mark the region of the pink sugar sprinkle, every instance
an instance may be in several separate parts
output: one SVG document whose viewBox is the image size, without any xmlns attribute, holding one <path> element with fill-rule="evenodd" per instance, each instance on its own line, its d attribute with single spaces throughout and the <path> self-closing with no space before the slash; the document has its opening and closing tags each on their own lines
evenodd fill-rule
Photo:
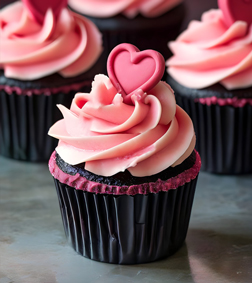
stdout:
<svg viewBox="0 0 252 283">
<path fill-rule="evenodd" d="M 11 94 L 15 93 L 18 95 L 25 95 L 29 96 L 34 95 L 44 95 L 49 96 L 60 92 L 65 93 L 65 94 L 70 92 L 71 91 L 79 91 L 81 87 L 91 85 L 91 81 L 85 81 L 83 82 L 74 84 L 51 88 L 31 89 L 23 89 L 19 87 L 16 86 L 0 85 L 0 90 L 4 90 L 6 93 Z"/>
<path fill-rule="evenodd" d="M 213 97 L 199 98 L 194 100 L 195 102 L 199 102 L 199 103 L 208 105 L 208 106 L 217 104 L 221 106 L 225 106 L 227 105 L 235 107 L 243 107 L 247 104 L 248 104 L 252 105 L 252 98 L 246 98 L 238 99 L 237 97 L 229 98 L 218 98 L 214 96 Z"/>
<path fill-rule="evenodd" d="M 78 173 L 73 176 L 65 173 L 57 166 L 56 161 L 56 151 L 53 152 L 49 161 L 49 170 L 54 178 L 65 184 L 78 190 L 88 191 L 88 192 L 108 194 L 121 195 L 125 194 L 128 195 L 144 194 L 153 193 L 157 193 L 160 191 L 167 191 L 171 189 L 175 189 L 187 183 L 196 178 L 199 172 L 201 165 L 201 160 L 199 154 L 195 149 L 196 156 L 196 160 L 194 165 L 190 169 L 186 170 L 178 175 L 167 180 L 163 181 L 159 179 L 154 183 L 146 183 L 138 185 L 124 186 L 115 186 L 103 184 L 87 180 L 86 178 L 79 175 Z"/>
</svg>

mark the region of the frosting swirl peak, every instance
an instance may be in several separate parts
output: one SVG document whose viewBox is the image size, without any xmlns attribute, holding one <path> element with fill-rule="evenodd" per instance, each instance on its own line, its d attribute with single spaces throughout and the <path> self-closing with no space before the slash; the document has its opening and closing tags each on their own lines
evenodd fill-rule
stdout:
<svg viewBox="0 0 252 283">
<path fill-rule="evenodd" d="M 98 175 L 109 176 L 128 169 L 133 176 L 148 176 L 159 172 L 170 166 L 175 166 L 179 164 L 191 154 L 195 145 L 195 136 L 192 122 L 188 115 L 176 104 L 173 92 L 169 85 L 161 81 L 147 93 L 143 93 L 140 88 L 132 96 L 132 105 L 125 103 L 108 77 L 104 75 L 97 75 L 93 81 L 91 93 L 77 93 L 72 102 L 70 110 L 61 105 L 58 106 L 64 118 L 53 125 L 48 134 L 60 140 L 56 150 L 63 160 L 72 165 L 80 164 L 85 162 L 85 169 Z"/>
<path fill-rule="evenodd" d="M 229 27 L 227 27 L 221 10 L 216 9 L 203 13 L 201 21 L 192 21 L 184 32 L 178 37 L 176 41 L 170 42 L 169 46 L 174 55 L 167 61 L 168 73 L 181 84 L 190 88 L 204 88 L 212 85 L 216 83 L 220 83 L 228 89 L 248 88 L 252 86 L 252 25 L 249 26 L 246 22 L 240 21 L 236 21 Z"/>
<path fill-rule="evenodd" d="M 0 11 L 0 68 L 4 69 L 5 76 L 22 80 L 31 80 L 40 78 L 58 72 L 64 77 L 70 77 L 78 75 L 86 71 L 95 63 L 102 51 L 102 46 L 101 35 L 95 25 L 86 18 L 75 13 L 66 8 L 63 8 L 57 18 L 55 18 L 51 9 L 47 10 L 43 23 L 41 24 L 34 20 L 22 2 L 19 1 L 9 5 Z"/>
</svg>

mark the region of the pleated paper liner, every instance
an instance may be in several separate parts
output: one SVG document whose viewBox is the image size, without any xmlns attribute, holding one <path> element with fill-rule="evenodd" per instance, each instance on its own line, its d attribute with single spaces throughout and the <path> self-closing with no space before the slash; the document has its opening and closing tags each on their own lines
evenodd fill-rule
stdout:
<svg viewBox="0 0 252 283">
<path fill-rule="evenodd" d="M 76 189 L 60 182 L 54 178 L 55 182 L 65 233 L 68 240 L 76 252 L 83 256 L 93 260 L 110 263 L 119 264 L 134 264 L 154 261 L 174 254 L 183 244 L 187 233 L 193 201 L 197 179 L 196 178 L 175 189 L 171 189 L 166 192 L 150 193 L 146 195 L 138 194 L 134 196 L 126 195 L 119 195 L 97 194 Z"/>
<path fill-rule="evenodd" d="M 241 174 L 252 173 L 252 106 L 248 104 L 242 107 L 225 106 L 221 106 L 217 104 L 208 106 L 208 105 L 195 102 L 193 98 L 187 98 L 176 93 L 176 98 L 177 104 L 181 106 L 190 116 L 194 125 L 196 136 L 196 149 L 200 154 L 202 162 L 201 170 L 213 173 L 226 174 Z"/>
<path fill-rule="evenodd" d="M 57 145 L 58 141 L 48 136 L 48 130 L 55 122 L 62 118 L 59 110 L 56 106 L 56 104 L 62 104 L 69 108 L 72 100 L 77 90 L 70 91 L 69 93 L 59 92 L 51 95 L 37 94 L 26 95 L 14 93 L 8 94 L 3 88 L 0 92 L 0 154 L 6 157 L 26 161 L 33 161 L 40 162 L 49 160 L 51 154 Z M 90 86 L 84 86 L 81 90 L 86 92 L 90 91 Z"/>
</svg>

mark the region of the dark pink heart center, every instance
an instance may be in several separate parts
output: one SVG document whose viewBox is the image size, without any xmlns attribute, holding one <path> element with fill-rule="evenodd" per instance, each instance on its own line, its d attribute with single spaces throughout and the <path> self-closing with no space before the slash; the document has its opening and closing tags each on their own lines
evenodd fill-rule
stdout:
<svg viewBox="0 0 252 283">
<path fill-rule="evenodd" d="M 125 93 L 128 94 L 141 87 L 145 83 L 150 80 L 152 76 L 155 71 L 155 66 L 156 68 L 155 62 L 152 57 L 144 57 L 141 61 L 136 64 L 132 63 L 129 52 L 125 51 L 119 54 L 114 62 L 114 72 L 116 77 Z M 122 70 L 122 65 L 123 67 L 123 73 Z"/>
<path fill-rule="evenodd" d="M 165 67 L 165 62 L 163 56 L 159 53 L 153 50 L 140 51 L 133 45 L 124 43 L 117 46 L 112 50 L 109 56 L 107 64 L 108 73 L 113 85 L 117 88 L 118 92 L 122 94 L 126 102 L 130 104 L 130 97 L 136 90 L 140 89 L 144 92 L 147 92 L 155 86 L 159 82 L 163 75 Z"/>
</svg>

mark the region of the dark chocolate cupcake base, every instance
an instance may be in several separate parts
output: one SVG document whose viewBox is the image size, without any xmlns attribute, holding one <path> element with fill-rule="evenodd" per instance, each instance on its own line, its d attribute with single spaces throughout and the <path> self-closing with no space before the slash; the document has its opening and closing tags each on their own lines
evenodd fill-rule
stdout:
<svg viewBox="0 0 252 283">
<path fill-rule="evenodd" d="M 172 255 L 181 247 L 185 240 L 188 228 L 197 179 L 201 163 L 199 155 L 195 150 L 191 155 L 179 165 L 172 168 L 167 168 L 158 174 L 147 177 L 135 177 L 129 178 L 130 172 L 122 172 L 126 177 L 116 174 L 109 177 L 99 176 L 84 169 L 84 165 L 75 166 L 65 163 L 54 151 L 49 162 L 49 169 L 54 179 L 59 201 L 59 204 L 66 236 L 75 251 L 85 257 L 102 262 L 122 264 L 136 264 L 154 261 Z"/>
<path fill-rule="evenodd" d="M 174 81 L 170 76 L 168 82 L 174 90 L 177 104 L 181 106 L 189 115 L 193 122 L 196 135 L 196 148 L 201 155 L 202 163 L 201 169 L 208 172 L 222 174 L 245 174 L 252 173 L 252 104 L 246 104 L 241 107 L 235 107 L 231 105 L 224 105 L 214 104 L 208 105 L 199 102 L 199 98 L 212 97 L 223 98 L 225 99 L 237 97 L 238 99 L 247 98 L 252 98 L 252 88 L 242 90 L 228 91 L 222 86 L 218 84 L 208 88 L 200 90 L 187 88 Z"/>
<path fill-rule="evenodd" d="M 177 251 L 182 245 L 185 239 L 187 233 L 197 178 L 175 189 L 172 189 L 167 192 L 160 192 L 156 194 L 138 195 L 133 196 L 125 195 L 116 196 L 116 195 L 97 194 L 75 189 L 64 184 L 55 179 L 55 183 L 66 237 L 76 252 L 90 259 L 103 262 L 121 264 L 134 264 L 154 261 L 171 255 Z"/>
<path fill-rule="evenodd" d="M 174 167 L 170 167 L 156 174 L 150 176 L 140 177 L 132 176 L 128 169 L 123 172 L 119 172 L 114 175 L 108 177 L 97 175 L 84 169 L 85 163 L 80 164 L 76 165 L 71 165 L 65 162 L 55 150 L 55 161 L 60 171 L 68 176 L 75 176 L 77 173 L 81 178 L 85 178 L 86 180 L 110 186 L 125 187 L 129 187 L 133 185 L 142 185 L 145 183 L 154 183 L 159 180 L 164 182 L 170 179 L 175 178 L 182 173 L 192 168 L 197 163 L 199 158 L 198 154 L 195 150 L 180 164 Z M 140 193 L 148 193 L 152 191 L 143 191 Z M 193 176 L 192 175 L 188 175 L 189 179 Z M 99 193 L 102 191 L 95 191 Z M 129 193 L 133 195 L 133 192 Z M 183 179 L 181 175 L 181 179 Z"/>
</svg>

